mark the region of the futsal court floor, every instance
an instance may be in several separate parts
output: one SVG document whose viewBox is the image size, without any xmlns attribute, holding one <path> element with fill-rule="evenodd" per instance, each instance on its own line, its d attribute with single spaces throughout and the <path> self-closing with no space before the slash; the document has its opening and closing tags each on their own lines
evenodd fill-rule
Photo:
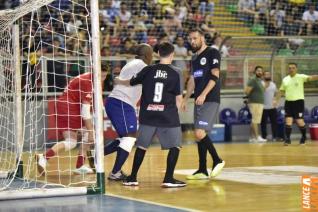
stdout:
<svg viewBox="0 0 318 212">
<path fill-rule="evenodd" d="M 209 211 L 245 212 L 250 211 L 302 211 L 301 176 L 306 175 L 318 177 L 318 142 L 310 142 L 301 147 L 296 140 L 289 146 L 283 146 L 283 142 L 269 142 L 265 144 L 260 144 L 243 142 L 219 143 L 215 145 L 222 159 L 226 161 L 226 165 L 221 174 L 214 179 L 197 181 L 190 181 L 185 179 L 186 175 L 194 172 L 198 165 L 197 147 L 193 144 L 186 144 L 181 150 L 175 173 L 175 178 L 186 181 L 186 187 L 170 189 L 160 187 L 165 172 L 167 151 L 162 151 L 159 146 L 152 146 L 147 152 L 138 176 L 139 187 L 123 187 L 120 182 L 106 181 L 106 195 L 92 195 L 73 197 L 60 197 L 37 199 L 6 201 L 0 201 L 0 211 L 83 211 L 87 212 L 100 211 Z M 111 169 L 116 155 L 105 156 L 106 176 Z M 126 173 L 130 172 L 133 159 L 133 152 L 123 168 Z M 210 158 L 207 165 L 211 166 Z"/>
</svg>

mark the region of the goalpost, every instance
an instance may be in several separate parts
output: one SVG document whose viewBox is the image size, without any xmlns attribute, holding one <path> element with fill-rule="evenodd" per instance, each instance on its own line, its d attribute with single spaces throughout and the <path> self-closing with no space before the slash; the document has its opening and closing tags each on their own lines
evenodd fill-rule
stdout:
<svg viewBox="0 0 318 212">
<path fill-rule="evenodd" d="M 105 187 L 103 141 L 103 110 L 101 76 L 98 0 L 25 0 L 16 8 L 0 11 L 0 200 L 54 196 L 93 194 L 104 193 Z M 74 77 L 85 72 L 91 72 L 93 76 L 93 109 L 95 142 L 94 146 L 96 174 L 87 174 L 75 175 L 74 172 L 78 149 L 57 154 L 49 162 L 46 175 L 41 177 L 37 171 L 36 162 L 34 158 L 35 153 L 43 153 L 60 139 L 59 133 L 56 126 L 56 100 L 62 93 L 68 82 Z M 79 136 L 78 143 L 83 142 Z"/>
</svg>

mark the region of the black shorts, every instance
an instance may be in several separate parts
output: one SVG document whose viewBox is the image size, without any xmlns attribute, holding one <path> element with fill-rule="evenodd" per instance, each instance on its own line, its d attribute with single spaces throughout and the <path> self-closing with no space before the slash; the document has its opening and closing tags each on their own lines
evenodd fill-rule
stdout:
<svg viewBox="0 0 318 212">
<path fill-rule="evenodd" d="M 294 101 L 285 101 L 285 117 L 291 117 L 295 119 L 303 119 L 304 117 L 304 100 L 298 100 Z"/>
</svg>

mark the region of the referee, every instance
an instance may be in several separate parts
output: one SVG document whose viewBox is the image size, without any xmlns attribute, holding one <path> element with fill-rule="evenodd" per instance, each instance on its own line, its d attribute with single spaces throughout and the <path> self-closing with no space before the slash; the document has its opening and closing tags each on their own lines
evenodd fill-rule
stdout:
<svg viewBox="0 0 318 212">
<path fill-rule="evenodd" d="M 288 76 L 284 77 L 280 88 L 281 94 L 285 96 L 285 132 L 286 136 L 285 140 L 284 145 L 287 146 L 291 144 L 290 135 L 291 135 L 293 119 L 295 119 L 296 123 L 299 128 L 301 132 L 302 136 L 300 140 L 300 144 L 304 145 L 306 140 L 306 128 L 304 120 L 304 84 L 305 82 L 318 80 L 318 75 L 313 75 L 311 76 L 303 74 L 297 74 L 297 63 L 288 63 Z"/>
<path fill-rule="evenodd" d="M 192 59 L 191 64 L 191 76 L 187 85 L 187 92 L 182 103 L 182 109 L 186 110 L 186 102 L 194 91 L 195 104 L 194 109 L 194 117 L 195 137 L 197 141 L 199 160 L 199 169 L 191 175 L 187 176 L 187 180 L 198 180 L 207 179 L 210 177 L 216 177 L 221 171 L 225 164 L 225 162 L 219 157 L 215 148 L 210 138 L 207 133 L 211 131 L 217 116 L 220 103 L 220 79 L 219 81 L 221 56 L 218 50 L 207 46 L 203 32 L 199 29 L 194 29 L 189 32 L 189 37 L 192 49 L 195 54 Z M 208 150 L 213 160 L 212 173 L 208 175 L 206 162 L 207 152 Z"/>
</svg>

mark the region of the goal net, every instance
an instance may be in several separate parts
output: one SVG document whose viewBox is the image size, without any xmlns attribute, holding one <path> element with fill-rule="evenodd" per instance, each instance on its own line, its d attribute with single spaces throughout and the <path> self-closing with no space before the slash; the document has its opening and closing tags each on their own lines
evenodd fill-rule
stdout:
<svg viewBox="0 0 318 212">
<path fill-rule="evenodd" d="M 8 199 L 94 193 L 104 193 L 103 148 L 97 148 L 97 145 L 102 145 L 102 98 L 100 74 L 99 49 L 99 42 L 98 1 L 78 0 L 24 0 L 15 8 L 0 10 L 0 199 Z M 77 138 L 77 147 L 68 151 L 62 148 L 52 154 L 47 151 L 66 137 L 58 127 L 57 110 L 58 100 L 63 94 L 71 81 L 84 73 L 91 74 L 92 103 L 93 133 L 95 142 L 91 146 L 94 158 L 94 148 L 98 149 L 95 157 L 96 173 L 91 173 L 75 169 L 78 162 L 89 168 L 88 157 L 82 150 L 87 142 L 84 135 L 88 132 L 83 124 L 76 128 Z M 37 163 L 35 155 L 43 153 L 47 163 L 45 176 L 37 171 Z M 80 84 L 73 93 L 80 93 L 82 89 Z M 71 97 L 67 95 L 66 104 L 72 104 Z M 65 122 L 71 122 L 66 117 Z M 63 114 L 67 117 L 71 114 Z"/>
</svg>

